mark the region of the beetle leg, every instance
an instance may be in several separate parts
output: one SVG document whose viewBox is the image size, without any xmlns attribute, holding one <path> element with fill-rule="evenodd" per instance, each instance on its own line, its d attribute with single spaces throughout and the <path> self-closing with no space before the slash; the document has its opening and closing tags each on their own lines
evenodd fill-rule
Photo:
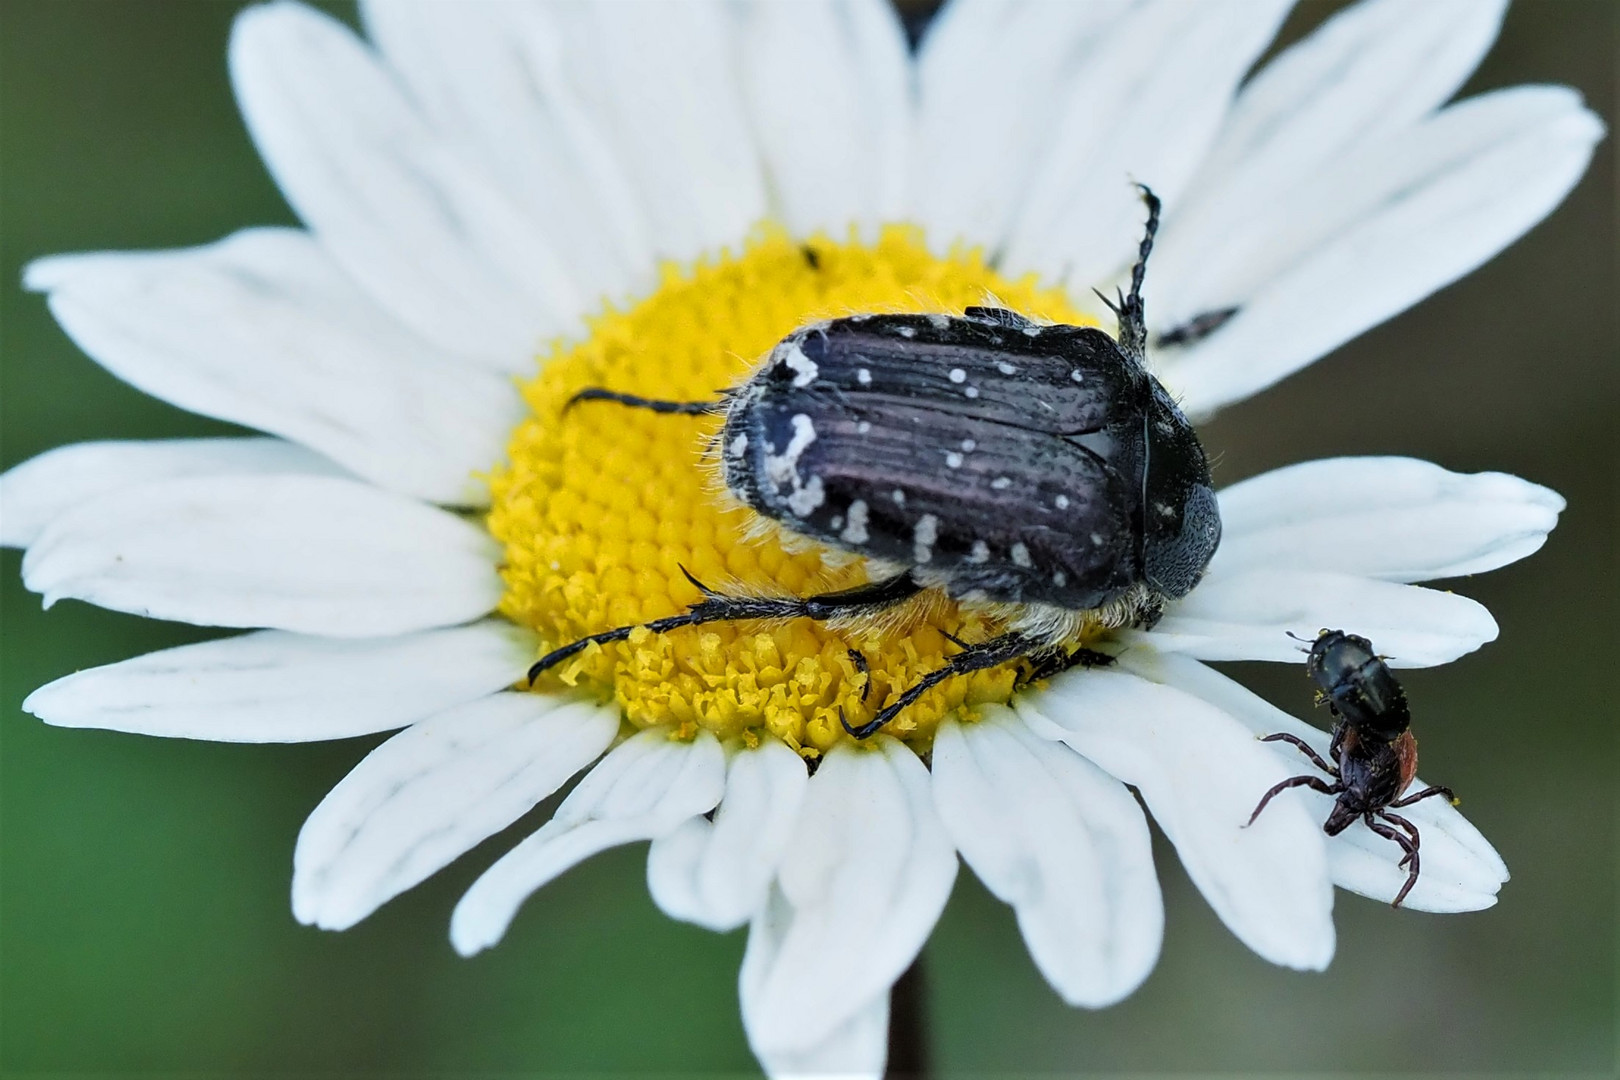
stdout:
<svg viewBox="0 0 1620 1080">
<path fill-rule="evenodd" d="M 923 589 L 907 572 L 849 589 L 799 598 L 778 598 L 722 595 L 709 589 L 682 568 L 688 579 L 703 593 L 703 599 L 689 606 L 684 613 L 645 623 L 625 626 L 581 638 L 542 657 L 529 669 L 528 680 L 531 684 L 543 671 L 576 655 L 593 643 L 604 644 L 626 640 L 637 627 L 642 625 L 655 634 L 687 626 L 714 622 L 759 619 L 777 620 L 803 617 L 822 621 L 857 610 L 876 611 L 899 604 Z"/>
<path fill-rule="evenodd" d="M 1043 679 L 1047 679 L 1077 666 L 1082 666 L 1087 668 L 1109 666 L 1115 662 L 1115 657 L 1109 654 L 1083 647 L 1067 653 L 1060 645 L 1029 654 L 1030 667 L 1027 675 L 1017 680 L 1017 686 L 1026 686 Z"/>
<path fill-rule="evenodd" d="M 1454 805 L 1459 801 L 1453 792 L 1448 788 L 1441 786 L 1431 786 L 1416 794 L 1407 796 L 1389 804 L 1393 808 L 1405 807 L 1424 799 L 1437 795 L 1444 795 L 1448 801 Z"/>
<path fill-rule="evenodd" d="M 1277 733 L 1261 737 L 1261 741 L 1267 742 L 1280 741 L 1289 743 L 1304 753 L 1311 761 L 1325 772 L 1337 776 L 1338 769 L 1318 755 L 1316 751 L 1301 739 L 1289 733 Z"/>
<path fill-rule="evenodd" d="M 1416 827 L 1407 820 L 1396 815 L 1382 815 L 1388 820 L 1397 821 L 1412 831 L 1411 839 L 1403 832 L 1374 820 L 1371 811 L 1364 817 L 1368 827 L 1377 834 L 1395 842 L 1404 850 L 1405 856 L 1399 865 L 1409 865 L 1409 873 L 1406 881 L 1390 905 L 1398 909 L 1418 879 L 1420 870 Z"/>
<path fill-rule="evenodd" d="M 1420 835 L 1415 824 L 1403 816 L 1389 813 L 1386 808 L 1378 813 L 1383 819 L 1405 830 L 1411 838 L 1413 852 L 1420 846 Z M 1408 853 L 1398 865 L 1403 866 L 1407 865 L 1412 856 Z"/>
<path fill-rule="evenodd" d="M 564 407 L 565 412 L 584 401 L 608 401 L 634 408 L 644 409 L 660 413 L 694 415 L 717 415 L 725 411 L 725 398 L 721 397 L 710 401 L 682 402 L 644 398 L 634 395 L 621 393 L 598 387 L 591 387 L 582 390 L 573 395 Z"/>
<path fill-rule="evenodd" d="M 1018 632 L 1011 632 L 969 647 L 949 659 L 946 665 L 924 676 L 900 695 L 893 703 L 881 710 L 870 721 L 854 727 L 841 715 L 841 721 L 846 731 L 857 739 L 866 739 L 875 733 L 934 686 L 953 676 L 994 667 L 1029 654 L 1036 645 L 1036 640 Z"/>
<path fill-rule="evenodd" d="M 848 651 L 848 656 L 858 673 L 864 676 L 864 683 L 862 688 L 860 701 L 864 704 L 867 700 L 871 690 L 871 680 L 870 665 L 863 653 L 857 649 L 851 647 Z"/>
<path fill-rule="evenodd" d="M 1325 794 L 1333 795 L 1343 791 L 1343 785 L 1338 782 L 1331 784 L 1316 775 L 1300 775 L 1281 781 L 1266 792 L 1243 827 L 1251 826 L 1275 795 L 1289 789 L 1304 786 Z"/>
</svg>

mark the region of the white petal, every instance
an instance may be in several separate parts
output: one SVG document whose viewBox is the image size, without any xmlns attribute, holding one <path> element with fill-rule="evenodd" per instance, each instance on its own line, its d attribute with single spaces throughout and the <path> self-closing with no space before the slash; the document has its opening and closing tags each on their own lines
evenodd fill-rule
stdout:
<svg viewBox="0 0 1620 1080">
<path fill-rule="evenodd" d="M 798 3 L 757 5 L 750 10 L 741 52 L 744 62 L 745 92 L 783 221 L 800 236 L 821 229 L 840 239 L 853 222 L 869 227 L 901 218 L 910 125 L 909 64 L 903 32 L 888 0 L 812 0 Z"/>
<path fill-rule="evenodd" d="M 932 804 L 928 772 L 908 746 L 880 735 L 870 750 L 841 743 L 830 751 L 810 781 L 798 828 L 764 908 L 753 920 L 740 976 L 742 1015 L 751 1046 L 762 1060 L 814 1051 L 892 986 L 919 952 L 944 907 L 956 874 L 955 853 Z"/>
<path fill-rule="evenodd" d="M 911 217 L 925 227 L 936 250 L 945 251 L 957 239 L 1000 251 L 1034 168 L 1049 139 L 1064 89 L 1095 59 L 1095 50 L 1133 0 L 1096 0 L 1086 3 L 1033 3 L 1014 5 L 1001 0 L 956 0 L 943 6 L 923 37 L 917 58 L 918 112 L 909 203 Z"/>
<path fill-rule="evenodd" d="M 1280 759 L 1231 716 L 1191 695 L 1118 671 L 1074 671 L 1055 678 L 1044 692 L 1025 695 L 1015 702 L 1018 712 L 1038 735 L 1064 741 L 1106 771 L 1137 788 L 1154 817 L 1177 850 L 1191 879 L 1232 932 L 1262 957 L 1279 965 L 1311 970 L 1324 968 L 1333 955 L 1332 892 L 1321 829 L 1298 805 L 1273 807 L 1250 827 L 1244 827 L 1262 793 L 1290 774 Z"/>
<path fill-rule="evenodd" d="M 1212 150 L 1189 188 L 1188 202 L 1166 221 L 1153 265 L 1154 308 L 1168 326 L 1198 314 L 1200 303 L 1208 303 L 1207 264 L 1237 235 L 1254 228 L 1266 228 L 1278 201 L 1295 186 L 1362 144 L 1415 124 L 1447 100 L 1475 68 L 1495 38 L 1506 5 L 1505 0 L 1431 0 L 1417 5 L 1401 0 L 1372 0 L 1349 6 L 1264 67 L 1240 92 Z"/>
<path fill-rule="evenodd" d="M 1435 797 L 1398 810 L 1420 828 L 1421 877 L 1402 905 L 1417 910 L 1444 912 L 1475 910 L 1492 906 L 1509 872 L 1498 854 L 1472 824 L 1442 798 Z M 1234 681 L 1190 658 L 1135 649 L 1121 654 L 1120 665 L 1146 678 L 1171 685 L 1204 699 L 1241 722 L 1257 735 L 1285 732 L 1299 736 L 1326 758 L 1330 735 L 1278 709 Z M 1398 864 L 1401 848 L 1358 824 L 1327 841 L 1330 873 L 1338 886 L 1387 902 L 1392 901 L 1408 875 Z M 1304 807 L 1313 821 L 1326 821 L 1333 798 L 1300 788 L 1286 796 Z M 1315 771 L 1295 748 L 1279 743 L 1269 744 L 1290 771 L 1303 774 Z M 1428 785 L 1416 778 L 1408 790 L 1415 793 Z"/>
<path fill-rule="evenodd" d="M 255 228 L 205 247 L 176 251 L 59 256 L 33 263 L 24 279 L 29 288 L 48 292 L 53 315 L 82 348 L 120 379 L 185 409 L 277 434 L 310 447 L 388 489 L 445 504 L 487 504 L 487 487 L 473 475 L 503 459 L 508 434 L 525 411 L 509 378 L 468 368 L 411 333 L 369 300 L 303 231 Z"/>
<path fill-rule="evenodd" d="M 1129 11 L 1063 93 L 1061 112 L 1046 138 L 1047 150 L 1028 187 L 1006 253 L 1005 266 L 1014 273 L 1035 270 L 1053 281 L 1068 281 L 1083 287 L 1099 283 L 1128 263 L 1140 237 L 1143 212 L 1133 180 L 1149 184 L 1168 206 L 1174 206 L 1214 137 L 1240 79 L 1275 33 L 1293 0 L 1229 0 L 1216 4 L 1188 4 L 1170 0 L 1151 0 Z"/>
<path fill-rule="evenodd" d="M 559 807 L 554 818 L 491 866 L 466 893 L 453 912 L 450 934 L 454 948 L 466 957 L 498 943 L 525 898 L 582 860 L 610 847 L 665 835 L 690 818 L 705 813 L 719 802 L 724 789 L 725 756 L 714 735 L 702 730 L 691 743 L 674 740 L 668 728 L 649 728 L 619 745 L 589 773 Z"/>
<path fill-rule="evenodd" d="M 1310 640 L 1323 628 L 1344 628 L 1376 641 L 1395 667 L 1424 667 L 1450 662 L 1497 638 L 1498 627 L 1486 608 L 1458 594 L 1325 571 L 1255 569 L 1231 572 L 1213 568 L 1188 596 L 1172 605 L 1152 631 L 1127 631 L 1125 638 L 1165 651 L 1177 652 L 1212 661 L 1249 660 L 1304 662 L 1299 645 L 1288 633 Z"/>
<path fill-rule="evenodd" d="M 1237 304 L 1241 310 L 1224 328 L 1184 354 L 1161 356 L 1160 373 L 1189 414 L 1202 415 L 1269 385 L 1481 265 L 1550 213 L 1583 174 L 1603 127 L 1570 89 L 1527 86 L 1481 95 L 1339 160 L 1271 202 L 1264 226 L 1222 234 L 1223 242 L 1198 264 L 1197 279 L 1210 287 L 1195 296 L 1183 289 L 1170 316 Z"/>
<path fill-rule="evenodd" d="M 486 838 L 515 821 L 602 753 L 618 732 L 618 708 L 527 692 L 497 694 L 442 712 L 408 728 L 373 750 L 333 789 L 304 823 L 294 855 L 292 907 L 299 921 L 335 931 L 350 927 L 388 900 L 425 879 Z"/>
<path fill-rule="evenodd" d="M 1398 457 L 1348 457 L 1305 462 L 1256 476 L 1219 492 L 1224 535 L 1212 565 L 1224 574 L 1259 568 L 1332 570 L 1398 582 L 1413 582 L 1485 572 L 1521 559 L 1540 548 L 1564 507 L 1564 500 L 1551 490 L 1503 473 L 1457 474 L 1425 461 Z"/>
<path fill-rule="evenodd" d="M 66 597 L 149 617 L 207 625 L 275 628 L 340 637 L 382 636 L 461 623 L 491 611 L 502 589 L 494 567 L 499 552 L 483 529 L 445 512 L 353 481 L 323 477 L 185 477 L 95 499 L 53 520 L 23 558 L 24 585 L 44 595 L 46 607 Z"/>
<path fill-rule="evenodd" d="M 233 87 L 251 135 L 286 198 L 334 259 L 395 317 L 441 347 L 498 371 L 526 370 L 544 338 L 569 326 L 583 305 L 555 251 L 517 203 L 431 131 L 387 71 L 348 29 L 333 18 L 297 4 L 275 3 L 247 9 L 236 21 L 228 51 Z"/>
<path fill-rule="evenodd" d="M 890 1009 L 888 993 L 882 993 L 869 1005 L 858 1010 L 852 1018 L 820 1044 L 808 1051 L 764 1054 L 760 1056 L 761 1065 L 770 1080 L 879 1080 L 884 1076 L 887 1059 Z"/>
<path fill-rule="evenodd" d="M 513 3 L 444 3 L 439 0 L 367 0 L 360 5 L 364 28 L 408 88 L 435 134 L 518 203 L 556 250 L 567 253 L 567 264 L 582 299 L 592 303 L 604 295 L 618 297 L 654 281 L 656 266 L 619 165 L 601 157 L 600 138 L 580 123 L 578 102 L 571 99 L 546 58 L 548 39 L 546 13 L 536 5 Z"/>
<path fill-rule="evenodd" d="M 769 738 L 754 749 L 734 752 L 728 762 L 724 797 L 712 822 L 705 817 L 694 817 L 673 832 L 653 840 L 648 859 L 648 884 L 653 899 L 667 915 L 721 932 L 743 925 L 762 907 L 768 887 L 795 828 L 808 777 L 802 758 L 782 743 Z"/>
<path fill-rule="evenodd" d="M 657 255 L 682 261 L 740 242 L 767 211 L 764 179 L 749 131 L 736 71 L 739 45 L 735 13 L 715 0 L 653 1 L 547 7 L 555 27 L 550 57 L 587 108 L 591 121 L 609 142 L 642 207 Z"/>
<path fill-rule="evenodd" d="M 71 674 L 31 693 L 23 709 L 55 726 L 112 730 L 138 734 L 234 742 L 295 742 L 345 738 L 405 726 L 438 711 L 484 697 L 521 680 L 535 653 L 533 635 L 500 620 L 384 638 L 348 640 L 266 631 L 174 648 Z"/>
<path fill-rule="evenodd" d="M 139 441 L 96 441 L 62 446 L 35 456 L 0 475 L 0 547 L 26 547 L 34 543 L 49 521 L 94 497 L 132 489 L 147 483 L 186 476 L 303 475 L 345 475 L 332 461 L 294 444 L 271 438 L 212 438 Z"/>
<path fill-rule="evenodd" d="M 1068 1004 L 1095 1008 L 1113 1004 L 1130 994 L 1149 974 L 1161 948 L 1164 915 L 1147 823 L 1126 787 L 1060 743 L 1038 739 L 1010 709 L 982 705 L 983 720 L 970 724 L 948 719 L 938 728 L 932 759 L 935 805 L 963 858 L 993 893 L 1015 908 L 1023 937 L 1038 968 Z"/>
</svg>

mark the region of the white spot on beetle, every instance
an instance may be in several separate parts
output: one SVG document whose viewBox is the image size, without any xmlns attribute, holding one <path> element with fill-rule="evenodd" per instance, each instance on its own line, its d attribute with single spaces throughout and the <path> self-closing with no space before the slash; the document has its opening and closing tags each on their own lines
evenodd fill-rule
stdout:
<svg viewBox="0 0 1620 1080">
<path fill-rule="evenodd" d="M 871 430 L 872 426 L 869 421 L 862 420 L 857 423 L 856 427 L 857 433 L 863 435 L 868 434 Z"/>
<path fill-rule="evenodd" d="M 896 327 L 896 332 L 902 337 L 909 339 L 915 337 L 917 331 L 914 327 L 906 325 L 901 325 Z"/>
<path fill-rule="evenodd" d="M 998 361 L 996 365 L 997 369 L 1002 375 L 1011 376 L 1017 373 L 1017 368 L 1012 364 L 1005 361 Z"/>
<path fill-rule="evenodd" d="M 977 387 L 969 386 L 964 391 L 965 396 L 970 399 L 977 399 L 981 393 Z"/>
<path fill-rule="evenodd" d="M 863 386 L 869 385 L 872 381 L 872 377 L 869 369 L 863 367 L 858 369 L 856 373 L 856 378 L 858 383 Z"/>
<path fill-rule="evenodd" d="M 901 489 L 897 488 L 892 491 L 891 496 L 892 501 L 898 506 L 904 506 L 906 497 L 905 492 Z"/>
<path fill-rule="evenodd" d="M 1029 326 L 1022 329 L 1022 333 L 1030 337 L 1036 337 L 1042 332 L 1042 328 L 1039 326 Z"/>
<path fill-rule="evenodd" d="M 954 451 L 950 451 L 945 454 L 945 461 L 948 467 L 953 469 L 960 468 L 963 463 L 964 459 L 961 453 Z"/>
<path fill-rule="evenodd" d="M 843 522 L 844 520 L 842 515 L 834 515 L 830 520 L 829 525 L 831 529 L 838 530 L 842 528 Z"/>
<path fill-rule="evenodd" d="M 796 517 L 807 517 L 825 502 L 825 495 L 821 476 L 813 476 L 808 484 L 799 485 L 796 473 L 794 489 L 786 500 L 789 509 Z"/>
<path fill-rule="evenodd" d="M 979 564 L 987 563 L 990 553 L 987 543 L 981 540 L 977 540 L 973 544 L 967 559 L 968 563 Z"/>
<path fill-rule="evenodd" d="M 767 454 L 764 465 L 767 477 L 779 487 L 791 483 L 797 489 L 799 479 L 797 465 L 802 454 L 817 438 L 813 422 L 806 414 L 795 414 L 790 421 L 793 428 L 793 434 L 787 447 L 781 454 Z"/>
<path fill-rule="evenodd" d="M 1071 380 L 1078 384 L 1084 382 L 1084 373 L 1078 369 L 1075 369 L 1071 371 L 1070 376 Z"/>
<path fill-rule="evenodd" d="M 1101 546 L 1104 539 L 1102 535 L 1094 532 L 1090 534 L 1089 539 L 1094 546 Z"/>
<path fill-rule="evenodd" d="M 951 382 L 957 384 L 961 384 L 965 382 L 966 378 L 966 373 L 964 369 L 958 368 L 952 368 L 948 375 Z"/>
<path fill-rule="evenodd" d="M 991 485 L 994 490 L 1004 490 L 1011 486 L 1012 481 L 1009 477 L 1003 476 L 999 476 L 992 481 Z"/>
<path fill-rule="evenodd" d="M 869 540 L 868 525 L 869 517 L 867 505 L 864 500 L 854 500 L 848 508 L 848 522 L 840 535 L 845 542 L 854 545 L 863 545 Z"/>
<path fill-rule="evenodd" d="M 946 315 L 935 313 L 931 313 L 926 316 L 930 324 L 936 329 L 942 330 L 950 328 L 950 318 Z"/>
<path fill-rule="evenodd" d="M 938 537 L 938 518 L 932 514 L 924 514 L 917 521 L 913 529 L 914 561 L 919 564 L 926 564 L 932 560 L 932 548 Z"/>
<path fill-rule="evenodd" d="M 1066 509 L 1070 506 L 1070 500 L 1065 494 L 1060 494 L 1055 497 L 1054 504 L 1059 510 Z"/>
<path fill-rule="evenodd" d="M 965 452 L 971 452 L 976 449 L 976 441 L 968 437 L 968 439 L 963 439 L 961 443 L 961 449 Z"/>
<path fill-rule="evenodd" d="M 796 373 L 791 385 L 797 388 L 808 387 L 819 375 L 819 366 L 805 354 L 798 342 L 791 342 L 783 351 L 783 362 L 788 368 Z"/>
<path fill-rule="evenodd" d="M 1062 587 L 1066 585 L 1067 577 L 1063 571 L 1059 570 L 1054 572 L 1052 579 L 1054 585 L 1058 587 Z"/>
<path fill-rule="evenodd" d="M 1029 568 L 1032 564 L 1030 554 L 1026 545 L 1022 542 L 1015 542 L 1010 549 L 1011 558 L 1015 565 L 1024 568 Z"/>
<path fill-rule="evenodd" d="M 738 435 L 731 443 L 728 451 L 730 456 L 735 457 L 741 457 L 745 454 L 748 443 L 748 438 L 745 432 Z"/>
</svg>

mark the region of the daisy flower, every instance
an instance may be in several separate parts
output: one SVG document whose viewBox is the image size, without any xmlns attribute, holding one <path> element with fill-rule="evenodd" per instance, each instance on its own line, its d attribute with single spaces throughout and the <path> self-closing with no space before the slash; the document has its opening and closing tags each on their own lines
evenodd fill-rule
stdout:
<svg viewBox="0 0 1620 1080">
<path fill-rule="evenodd" d="M 1397 848 L 1359 826 L 1326 838 L 1324 795 L 1292 791 L 1243 829 L 1260 793 L 1298 769 L 1297 752 L 1253 737 L 1284 730 L 1322 748 L 1327 739 L 1206 665 L 1209 660 L 1302 660 L 1294 635 L 1342 625 L 1410 666 L 1448 663 L 1497 635 L 1479 603 L 1413 583 L 1488 571 L 1535 552 L 1563 508 L 1558 494 L 1516 478 L 1388 457 L 1308 461 L 1221 490 L 1224 538 L 1204 580 L 1152 627 L 1089 634 L 1118 661 L 1020 690 L 1006 666 L 943 682 L 863 745 L 839 721 L 908 687 L 994 620 L 940 597 L 906 625 L 835 630 L 812 622 L 711 624 L 594 647 L 528 686 L 533 659 L 581 636 L 682 611 L 702 580 L 799 595 L 859 584 L 866 564 L 761 532 L 716 499 L 698 456 L 714 418 L 563 407 L 585 385 L 693 401 L 734 383 L 781 337 L 809 321 L 857 312 L 958 312 L 987 298 L 1047 321 L 1094 325 L 1107 314 L 1090 291 L 1122 280 L 1142 227 L 1131 177 L 1150 182 L 1167 208 L 1147 285 L 1152 370 L 1195 420 L 1268 386 L 1481 264 L 1548 214 L 1583 173 L 1602 126 L 1569 89 L 1527 85 L 1450 102 L 1496 36 L 1502 3 L 1363 0 L 1253 72 L 1290 3 L 950 3 L 912 52 L 892 10 L 876 0 L 789 4 L 363 3 L 365 36 L 294 2 L 250 8 L 236 21 L 229 70 L 250 134 L 304 228 L 251 228 L 195 250 L 58 255 L 26 272 L 72 339 L 117 377 L 174 405 L 264 431 L 265 437 L 69 445 L 0 477 L 4 544 L 25 548 L 24 583 L 43 596 L 246 633 L 79 672 L 35 691 L 24 707 L 51 724 L 201 739 L 272 743 L 394 731 L 314 809 L 296 843 L 291 901 L 298 920 L 334 930 L 351 926 L 580 777 L 550 821 L 491 865 L 454 908 L 450 941 L 469 956 L 500 941 L 526 897 L 583 859 L 614 845 L 649 840 L 649 889 L 668 915 L 718 930 L 749 927 L 739 991 L 748 1041 L 769 1074 L 882 1071 L 890 989 L 930 935 L 963 860 L 1014 912 L 1033 961 L 1065 1002 L 1099 1008 L 1130 994 L 1156 962 L 1164 919 L 1144 805 L 1218 916 L 1252 950 L 1277 965 L 1319 970 L 1333 957 L 1335 887 L 1389 902 L 1406 879 Z M 1432 799 L 1408 811 L 1423 831 L 1423 875 L 1404 906 L 1446 912 L 1489 907 L 1508 873 L 1491 846 L 1451 807 Z"/>
</svg>

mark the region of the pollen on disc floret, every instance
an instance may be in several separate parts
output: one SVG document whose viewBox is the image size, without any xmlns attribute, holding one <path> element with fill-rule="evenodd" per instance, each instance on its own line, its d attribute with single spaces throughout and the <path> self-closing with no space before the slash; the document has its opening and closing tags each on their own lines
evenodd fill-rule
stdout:
<svg viewBox="0 0 1620 1080">
<path fill-rule="evenodd" d="M 810 543 L 789 542 L 725 496 L 704 456 L 719 417 L 657 414 L 603 403 L 563 408 L 576 392 L 592 385 L 659 400 L 708 400 L 745 377 L 772 345 L 805 323 L 859 313 L 932 312 L 960 314 L 965 307 L 993 302 L 1053 322 L 1086 323 L 1058 291 L 998 276 L 974 249 L 934 257 L 913 228 L 890 226 L 872 244 L 817 237 L 802 243 L 773 228 L 761 228 L 738 255 L 727 252 L 689 268 L 667 266 L 657 291 L 631 308 L 610 308 L 593 320 L 587 341 L 557 345 L 522 391 L 532 414 L 512 434 L 508 464 L 493 471 L 489 528 L 504 546 L 502 614 L 538 632 L 544 651 L 604 630 L 677 614 L 700 597 L 681 569 L 721 591 L 797 595 L 851 587 L 867 579 L 863 562 Z M 673 724 L 688 734 L 705 727 L 723 739 L 775 737 L 811 757 L 847 737 L 838 716 L 863 719 L 957 651 L 946 636 L 982 641 L 1000 628 L 987 618 L 942 599 L 917 606 L 903 622 L 839 629 L 809 621 L 710 623 L 658 635 L 638 630 L 627 641 L 590 648 L 540 678 L 537 689 L 580 686 L 613 693 L 630 725 Z M 1015 672 L 999 668 L 945 681 L 894 720 L 886 732 L 924 746 L 947 711 L 1010 697 Z M 871 678 L 857 671 L 851 648 L 866 655 Z"/>
</svg>

